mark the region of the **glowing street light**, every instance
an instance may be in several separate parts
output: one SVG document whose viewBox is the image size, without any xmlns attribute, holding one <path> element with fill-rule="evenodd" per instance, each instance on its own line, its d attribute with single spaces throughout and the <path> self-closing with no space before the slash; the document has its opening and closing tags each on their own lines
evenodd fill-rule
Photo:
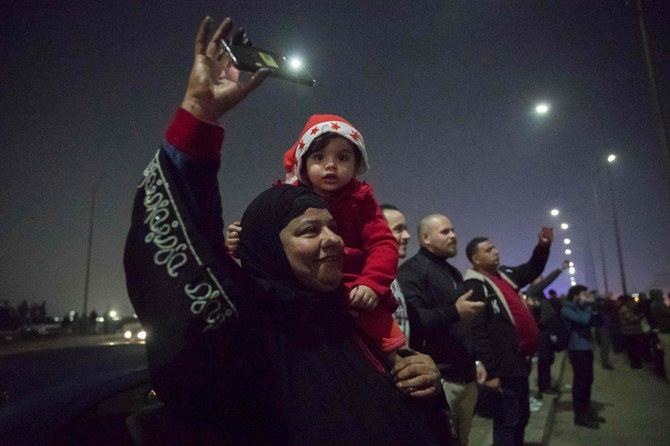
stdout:
<svg viewBox="0 0 670 446">
<path fill-rule="evenodd" d="M 109 316 L 112 318 L 115 318 L 117 316 L 117 312 L 113 310 L 109 312 Z"/>
<path fill-rule="evenodd" d="M 574 267 L 570 267 L 569 270 L 569 274 L 574 275 L 575 273 L 575 269 Z"/>
<path fill-rule="evenodd" d="M 553 208 L 550 212 L 550 214 L 553 216 L 558 216 L 560 212 L 559 211 L 559 210 L 554 208 L 554 210 Z"/>
<path fill-rule="evenodd" d="M 291 67 L 291 68 L 295 70 L 300 68 L 301 66 L 302 68 L 302 61 L 298 58 L 294 57 L 289 60 L 289 64 Z"/>
<path fill-rule="evenodd" d="M 607 159 L 608 163 L 611 163 L 615 161 L 616 159 L 616 155 L 612 154 L 611 154 L 609 155 L 608 155 Z"/>
<path fill-rule="evenodd" d="M 568 223 L 562 223 L 561 225 L 561 229 L 566 230 L 570 227 L 569 226 Z"/>
<path fill-rule="evenodd" d="M 569 264 L 570 267 L 573 267 L 574 266 L 574 262 L 570 261 Z"/>
<path fill-rule="evenodd" d="M 566 249 L 565 252 L 566 255 L 570 255 L 572 252 L 570 249 Z"/>
<path fill-rule="evenodd" d="M 539 114 L 546 114 L 549 110 L 549 105 L 545 103 L 541 103 L 543 104 L 538 104 L 535 108 L 536 112 Z"/>
<path fill-rule="evenodd" d="M 571 241 L 569 238 L 565 238 L 564 240 L 564 244 L 567 245 L 568 245 L 572 242 Z"/>
</svg>

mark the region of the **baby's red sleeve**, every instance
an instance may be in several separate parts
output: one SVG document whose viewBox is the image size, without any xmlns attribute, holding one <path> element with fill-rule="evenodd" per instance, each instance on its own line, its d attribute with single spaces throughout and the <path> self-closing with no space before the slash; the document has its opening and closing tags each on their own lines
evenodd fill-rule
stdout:
<svg viewBox="0 0 670 446">
<path fill-rule="evenodd" d="M 362 250 L 365 257 L 365 264 L 358 279 L 352 284 L 351 288 L 361 285 L 367 285 L 380 296 L 380 304 L 392 313 L 397 307 L 397 302 L 390 291 L 390 287 L 396 275 L 398 260 L 398 245 L 378 204 L 370 187 L 365 195 L 360 207 L 360 216 L 362 220 L 361 243 Z"/>
<path fill-rule="evenodd" d="M 360 316 L 356 319 L 356 323 L 362 328 L 364 334 L 369 342 L 383 352 L 389 352 L 401 347 L 406 343 L 406 339 L 397 323 L 390 312 L 385 308 L 378 305 L 373 311 L 360 311 Z"/>
</svg>

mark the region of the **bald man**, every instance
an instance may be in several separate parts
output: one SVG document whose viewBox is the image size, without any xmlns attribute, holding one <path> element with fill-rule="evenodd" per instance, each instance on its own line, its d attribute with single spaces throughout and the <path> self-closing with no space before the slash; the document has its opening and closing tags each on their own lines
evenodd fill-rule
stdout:
<svg viewBox="0 0 670 446">
<path fill-rule="evenodd" d="M 458 413 L 459 421 L 458 431 L 461 444 L 467 445 L 470 426 L 477 400 L 477 383 L 485 383 L 486 373 L 483 365 L 475 363 L 470 354 L 471 341 L 468 324 L 485 306 L 483 302 L 473 302 L 468 300 L 472 292 L 465 293 L 462 289 L 463 278 L 460 272 L 446 261 L 457 254 L 457 237 L 451 221 L 445 215 L 431 214 L 421 219 L 418 229 L 420 251 L 400 267 L 397 278 L 406 300 L 412 329 L 411 348 L 430 355 L 437 364 L 442 376 L 442 383 L 451 409 Z"/>
</svg>

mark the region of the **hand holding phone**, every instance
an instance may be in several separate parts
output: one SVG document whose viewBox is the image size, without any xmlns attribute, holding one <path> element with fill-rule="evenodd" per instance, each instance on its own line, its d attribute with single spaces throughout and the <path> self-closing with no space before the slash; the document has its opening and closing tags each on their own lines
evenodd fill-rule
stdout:
<svg viewBox="0 0 670 446">
<path fill-rule="evenodd" d="M 241 28 L 231 34 L 233 36 L 228 39 L 221 39 L 222 46 L 225 48 L 235 68 L 244 71 L 254 73 L 260 69 L 264 69 L 268 71 L 270 76 L 284 80 L 301 84 L 308 86 L 313 86 L 315 81 L 303 66 L 298 61 L 290 61 L 285 57 L 277 53 L 266 50 L 253 46 L 251 42 L 248 38 L 245 29 Z"/>
<path fill-rule="evenodd" d="M 551 227 L 542 227 L 539 235 L 539 239 L 541 243 L 550 245 L 553 241 L 554 237 L 553 232 L 553 228 Z"/>
</svg>

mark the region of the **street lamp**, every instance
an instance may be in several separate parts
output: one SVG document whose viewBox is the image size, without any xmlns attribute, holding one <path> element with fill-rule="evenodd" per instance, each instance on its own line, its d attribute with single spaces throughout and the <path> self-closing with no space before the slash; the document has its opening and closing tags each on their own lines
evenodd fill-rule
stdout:
<svg viewBox="0 0 670 446">
<path fill-rule="evenodd" d="M 546 114 L 549 110 L 549 105 L 544 103 L 540 104 L 538 104 L 535 109 L 538 114 Z"/>
<path fill-rule="evenodd" d="M 562 223 L 561 225 L 561 229 L 566 230 L 570 227 L 569 226 L 568 223 Z"/>
<path fill-rule="evenodd" d="M 601 141 L 601 148 L 605 146 L 605 142 L 607 138 L 607 134 L 600 111 L 595 107 L 588 103 L 583 103 L 581 104 L 576 104 L 571 107 L 583 110 L 587 112 L 593 116 L 598 125 L 597 128 Z M 599 230 L 597 233 L 599 247 L 602 266 L 602 272 L 604 285 L 606 293 L 609 293 L 604 249 Z M 536 105 L 535 110 L 537 114 L 542 115 L 546 114 L 549 109 L 549 105 L 545 103 Z M 595 201 L 595 214 L 597 219 L 599 214 L 598 209 L 597 192 L 595 188 L 595 179 L 593 185 Z M 610 156 L 608 159 L 610 163 L 617 157 L 615 157 Z M 554 214 L 552 209 L 552 216 L 558 216 L 558 209 Z M 597 284 L 597 279 L 594 266 L 594 279 Z"/>
<path fill-rule="evenodd" d="M 564 244 L 567 245 L 568 245 L 572 242 L 571 241 L 569 238 L 565 238 L 564 240 Z"/>
<path fill-rule="evenodd" d="M 91 255 L 92 244 L 93 238 L 94 220 L 95 204 L 98 187 L 106 173 L 105 170 L 95 181 L 92 186 L 91 197 L 91 205 L 89 219 L 89 228 L 87 248 L 86 266 L 85 275 L 85 287 L 84 292 L 82 320 L 85 327 L 83 331 L 86 332 L 88 328 L 86 324 L 88 320 L 87 316 L 87 312 L 89 288 L 90 273 Z"/>
<path fill-rule="evenodd" d="M 550 213 L 553 216 L 558 216 L 560 213 L 558 209 L 555 208 L 551 210 Z"/>
<path fill-rule="evenodd" d="M 616 208 L 615 200 L 612 183 L 610 167 L 609 167 L 616 159 L 616 155 L 610 154 L 607 158 L 607 163 L 605 164 L 608 183 L 609 191 L 611 199 L 611 204 L 615 234 L 615 238 L 617 249 L 622 289 L 624 294 L 627 295 L 627 289 L 624 269 L 620 233 Z"/>
<path fill-rule="evenodd" d="M 572 253 L 571 249 L 566 249 L 565 252 L 566 256 L 567 255 L 573 254 Z"/>
</svg>

